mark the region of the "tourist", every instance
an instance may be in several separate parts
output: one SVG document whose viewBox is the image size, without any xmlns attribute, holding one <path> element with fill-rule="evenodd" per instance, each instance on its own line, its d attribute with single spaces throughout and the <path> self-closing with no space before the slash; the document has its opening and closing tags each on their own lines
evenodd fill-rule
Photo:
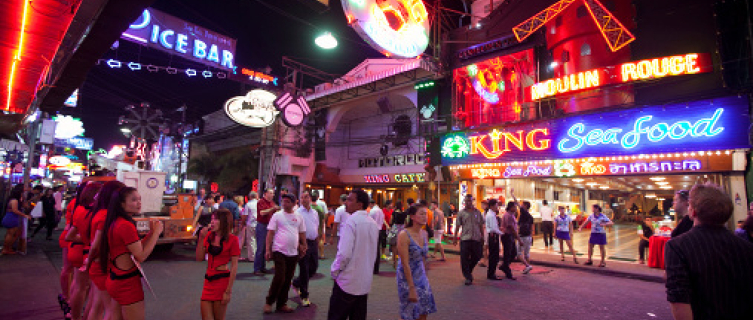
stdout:
<svg viewBox="0 0 753 320">
<path fill-rule="evenodd" d="M 482 256 L 484 232 L 484 218 L 482 213 L 473 206 L 473 196 L 469 194 L 465 196 L 464 202 L 465 206 L 462 211 L 458 214 L 457 222 L 455 226 L 455 235 L 454 244 L 457 245 L 459 239 L 461 240 L 460 247 L 461 270 L 465 279 L 465 285 L 471 285 L 473 281 L 472 272 Z M 462 234 L 458 232 L 462 226 Z"/>
<path fill-rule="evenodd" d="M 240 209 L 238 203 L 234 199 L 234 193 L 228 192 L 223 194 L 224 198 L 223 202 L 217 202 L 221 204 L 219 204 L 218 209 L 225 209 L 229 210 L 232 214 L 234 221 L 234 226 L 238 224 L 236 222 L 240 221 Z"/>
<path fill-rule="evenodd" d="M 405 228 L 398 236 L 398 251 L 400 268 L 398 268 L 396 277 L 398 293 L 400 304 L 400 318 L 404 320 L 426 319 L 428 314 L 435 313 L 437 309 L 431 287 L 428 280 L 424 263 L 428 253 L 428 233 L 422 229 L 428 223 L 427 208 L 422 204 L 416 204 L 407 209 L 408 221 Z"/>
<path fill-rule="evenodd" d="M 553 219 L 556 225 L 556 229 L 555 236 L 559 241 L 561 258 L 561 261 L 565 261 L 564 249 L 563 242 L 566 242 L 571 254 L 572 254 L 574 263 L 578 265 L 578 261 L 575 252 L 573 248 L 572 240 L 573 234 L 573 221 L 571 217 L 567 215 L 563 206 L 558 206 L 559 214 Z"/>
<path fill-rule="evenodd" d="M 267 227 L 272 215 L 281 209 L 278 205 L 273 202 L 274 196 L 274 189 L 266 189 L 262 198 L 257 203 L 257 215 L 256 238 L 256 249 L 254 261 L 254 275 L 260 275 L 270 272 L 266 269 L 266 255 Z"/>
<path fill-rule="evenodd" d="M 369 196 L 364 190 L 356 189 L 347 196 L 346 203 L 346 211 L 352 215 L 343 226 L 336 256 L 331 266 L 331 275 L 334 280 L 334 285 L 329 305 L 328 320 L 363 320 L 367 319 L 368 298 L 373 278 L 373 265 L 376 255 L 378 234 L 375 222 L 370 218 L 365 210 L 369 204 Z"/>
<path fill-rule="evenodd" d="M 339 240 L 332 240 L 334 241 L 339 241 L 340 231 L 340 226 L 346 223 L 349 215 L 346 209 L 345 202 L 347 198 L 347 195 L 343 194 L 340 197 L 341 206 L 336 209 L 334 218 L 333 227 L 336 231 L 337 236 Z M 333 242 L 332 244 L 338 243 L 337 242 Z"/>
<path fill-rule="evenodd" d="M 218 320 L 224 320 L 228 304 L 231 299 L 233 285 L 236 278 L 239 257 L 241 253 L 238 237 L 232 234 L 233 217 L 231 212 L 225 208 L 213 212 L 209 227 L 202 230 L 198 239 L 200 244 L 196 249 L 196 261 L 203 261 L 208 255 L 208 263 L 200 303 L 201 316 L 203 320 L 213 319 Z M 230 268 L 227 267 L 230 262 Z"/>
<path fill-rule="evenodd" d="M 245 229 L 240 238 L 240 244 L 241 248 L 244 244 L 247 248 L 247 258 L 242 260 L 253 262 L 255 261 L 256 241 L 257 212 L 258 194 L 254 191 L 250 191 L 248 197 L 248 202 L 243 206 L 242 215 L 242 219 Z"/>
<path fill-rule="evenodd" d="M 653 225 L 652 221 L 650 217 L 646 216 L 644 221 L 641 222 L 640 225 L 641 230 L 638 233 L 640 239 L 638 248 L 639 254 L 639 264 L 644 264 L 645 253 L 649 248 L 650 238 L 654 233 Z"/>
<path fill-rule="evenodd" d="M 607 243 L 606 232 L 605 227 L 613 225 L 612 221 L 602 213 L 602 209 L 599 205 L 595 204 L 592 206 L 593 210 L 593 214 L 588 217 L 588 221 L 591 223 L 591 235 L 589 240 L 588 259 L 585 265 L 593 265 L 593 262 L 592 258 L 594 245 L 598 245 L 600 250 L 601 260 L 599 267 L 605 267 L 606 250 L 605 247 Z M 580 226 L 579 231 L 582 231 L 583 227 L 588 223 L 584 223 Z"/>
<path fill-rule="evenodd" d="M 388 245 L 389 243 L 392 256 L 393 268 L 397 269 L 397 253 L 396 249 L 397 243 L 397 236 L 403 229 L 407 218 L 407 214 L 403 210 L 401 201 L 397 201 L 394 210 L 392 214 L 392 218 L 390 224 L 391 226 L 390 231 L 387 237 Z"/>
<path fill-rule="evenodd" d="M 151 221 L 149 233 L 142 241 L 139 236 L 133 216 L 141 213 L 141 197 L 136 189 L 131 187 L 123 187 L 112 198 L 103 229 L 106 234 L 102 238 L 99 260 L 101 270 L 110 270 L 106 283 L 107 291 L 115 302 L 112 307 L 112 314 L 119 315 L 126 320 L 145 320 L 144 294 L 141 279 L 142 274 L 138 266 L 146 260 L 152 252 L 164 227 L 162 221 Z"/>
<path fill-rule="evenodd" d="M 265 246 L 265 258 L 270 261 L 274 261 L 275 271 L 263 310 L 265 314 L 272 313 L 272 304 L 276 304 L 276 312 L 290 313 L 295 310 L 287 305 L 288 293 L 295 272 L 297 260 L 306 254 L 307 249 L 306 234 L 306 225 L 300 213 L 294 211 L 296 200 L 294 196 L 286 193 L 282 197 L 282 206 L 283 210 L 273 214 L 267 226 L 268 231 Z"/>
<path fill-rule="evenodd" d="M 17 184 L 10 192 L 6 213 L 2 220 L 2 226 L 7 229 L 4 240 L 4 244 L 2 252 L 3 255 L 13 255 L 19 253 L 13 249 L 13 246 L 20 236 L 22 231 L 23 225 L 21 222 L 22 219 L 30 220 L 33 218 L 22 211 L 24 199 L 23 194 L 24 188 L 23 184 Z"/>
<path fill-rule="evenodd" d="M 541 226 L 545 247 L 553 246 L 554 244 L 552 236 L 554 232 L 553 215 L 553 210 L 548 204 L 548 200 L 543 200 L 542 205 L 539 211 L 541 218 Z"/>
<path fill-rule="evenodd" d="M 56 221 L 55 200 L 53 196 L 53 190 L 49 188 L 44 190 L 37 205 L 42 205 L 43 217 L 39 219 L 39 223 L 36 229 L 32 232 L 31 238 L 34 238 L 39 231 L 43 228 L 47 227 L 46 236 L 45 240 L 52 240 L 52 233 L 56 225 Z"/>
<path fill-rule="evenodd" d="M 309 299 L 309 281 L 317 272 L 319 261 L 318 243 L 320 239 L 320 225 L 322 224 L 319 213 L 314 208 L 310 194 L 307 192 L 302 192 L 300 200 L 300 206 L 296 212 L 302 217 L 305 224 L 305 229 L 306 251 L 299 261 L 299 277 L 295 278 L 292 283 L 300 297 L 304 307 L 308 307 L 312 304 Z"/>
<path fill-rule="evenodd" d="M 440 210 L 437 201 L 432 201 L 430 205 L 430 209 L 434 212 L 434 218 L 432 222 L 431 222 L 434 226 L 434 239 L 435 243 L 434 248 L 434 253 L 430 256 L 434 259 L 438 251 L 442 257 L 438 261 L 446 261 L 445 257 L 446 258 L 442 242 L 444 233 L 446 229 L 446 221 L 444 216 L 444 212 Z"/>
<path fill-rule="evenodd" d="M 387 240 L 388 232 L 391 228 L 390 223 L 392 219 L 392 215 L 394 211 L 394 205 L 392 200 L 387 200 L 383 209 L 384 217 L 384 222 L 381 227 L 379 236 L 380 238 L 380 244 L 381 260 L 388 260 L 388 257 L 386 255 L 386 250 L 388 241 Z"/>
<path fill-rule="evenodd" d="M 311 192 L 311 207 L 316 210 L 318 215 L 319 221 L 319 230 L 317 231 L 319 236 L 317 243 L 318 260 L 324 259 L 324 245 L 326 241 L 325 234 L 326 234 L 326 230 L 325 226 L 327 217 L 327 208 L 326 203 L 320 200 L 318 192 Z"/>
<path fill-rule="evenodd" d="M 731 234 L 725 227 L 733 212 L 734 205 L 729 195 L 718 186 L 711 183 L 695 185 L 689 193 L 689 206 L 688 213 L 694 221 L 694 228 L 680 236 L 673 238 L 666 243 L 665 250 L 666 284 L 667 299 L 675 319 L 750 319 L 753 314 L 753 264 L 753 244 Z"/>
<path fill-rule="evenodd" d="M 518 234 L 518 225 L 515 217 L 518 213 L 519 208 L 515 201 L 509 201 L 506 207 L 505 213 L 501 220 L 501 229 L 504 234 L 501 238 L 501 240 L 503 247 L 503 254 L 502 265 L 498 268 L 504 272 L 507 279 L 516 280 L 512 273 L 510 265 L 517 255 L 517 250 L 515 241 L 521 242 L 520 238 Z"/>
<path fill-rule="evenodd" d="M 197 212 L 192 224 L 194 226 L 195 234 L 199 234 L 202 228 L 208 227 L 211 222 L 211 218 L 212 214 L 216 209 L 214 208 L 215 202 L 215 197 L 208 196 L 204 201 Z"/>
<path fill-rule="evenodd" d="M 484 238 L 484 242 L 482 250 L 482 257 L 479 261 L 478 265 L 481 267 L 487 267 L 488 259 L 489 258 L 488 253 L 488 240 L 485 236 Z M 480 212 L 483 214 L 488 211 L 489 207 L 488 202 L 487 200 L 482 200 L 481 203 L 481 208 Z"/>
<path fill-rule="evenodd" d="M 384 220 L 385 218 L 383 210 L 377 205 L 375 200 L 371 199 L 369 204 L 369 208 L 368 215 L 374 220 L 376 224 L 377 230 L 381 230 L 381 228 L 384 224 Z M 380 261 L 380 257 L 379 250 L 377 250 L 376 257 L 374 264 L 373 274 L 379 274 Z M 379 247 L 379 236 L 377 242 L 377 247 Z"/>
<path fill-rule="evenodd" d="M 62 194 L 63 187 L 62 185 L 58 185 L 53 188 L 54 194 L 53 192 L 53 197 L 55 201 L 55 206 L 54 204 L 55 212 L 55 226 L 56 228 L 62 216 L 62 212 L 63 210 L 62 206 L 63 202 L 63 192 Z"/>
<path fill-rule="evenodd" d="M 688 231 L 693 227 L 693 223 L 692 219 L 688 213 L 689 201 L 689 193 L 686 189 L 676 192 L 673 201 L 673 208 L 675 212 L 677 219 L 681 219 L 674 229 L 672 230 L 671 235 L 672 238 L 676 237 Z"/>
<path fill-rule="evenodd" d="M 511 189 L 511 195 L 519 208 L 518 229 L 518 237 L 519 249 L 517 249 L 518 255 L 518 259 L 526 266 L 522 273 L 527 274 L 532 270 L 532 266 L 530 264 L 530 250 L 533 242 L 532 235 L 534 220 L 530 212 L 531 205 L 530 202 L 526 201 L 519 202 L 514 194 L 514 189 Z"/>
<path fill-rule="evenodd" d="M 498 213 L 499 214 L 498 200 L 492 198 L 488 203 L 489 208 L 485 216 L 485 223 L 487 242 L 489 251 L 488 255 L 489 259 L 489 263 L 487 271 L 487 279 L 492 280 L 501 280 L 501 278 L 496 275 L 496 269 L 499 263 L 500 243 L 500 238 L 504 233 L 500 230 Z"/>
</svg>

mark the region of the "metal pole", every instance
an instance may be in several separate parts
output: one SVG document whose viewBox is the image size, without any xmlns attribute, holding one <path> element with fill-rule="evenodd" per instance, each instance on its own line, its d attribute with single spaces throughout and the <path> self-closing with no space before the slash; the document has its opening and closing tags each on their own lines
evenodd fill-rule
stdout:
<svg viewBox="0 0 753 320">
<path fill-rule="evenodd" d="M 40 115 L 35 121 L 31 123 L 29 127 L 28 141 L 29 148 L 27 160 L 24 171 L 23 178 L 24 187 L 29 186 L 30 180 L 30 170 L 31 170 L 36 148 L 37 138 L 39 132 L 39 128 L 42 122 Z M 9 178 L 13 179 L 12 178 L 12 168 Z"/>
</svg>

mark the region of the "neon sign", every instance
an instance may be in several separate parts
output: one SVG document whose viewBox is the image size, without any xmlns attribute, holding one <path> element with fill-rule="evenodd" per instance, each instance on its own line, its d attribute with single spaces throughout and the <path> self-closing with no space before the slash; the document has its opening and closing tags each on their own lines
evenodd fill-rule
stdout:
<svg viewBox="0 0 753 320">
<path fill-rule="evenodd" d="M 490 169 L 482 168 L 480 169 L 471 169 L 471 176 L 474 178 L 483 179 L 487 177 L 497 178 L 501 177 L 502 173 L 499 169 Z"/>
<path fill-rule="evenodd" d="M 585 145 L 594 146 L 601 144 L 619 144 L 625 149 L 635 148 L 641 141 L 642 134 L 646 134 L 647 141 L 655 143 L 660 142 L 666 138 L 678 140 L 688 137 L 693 138 L 717 136 L 724 131 L 724 127 L 716 127 L 724 110 L 723 108 L 717 108 L 711 117 L 700 119 L 693 123 L 686 120 L 681 120 L 671 124 L 664 122 L 657 123 L 650 127 L 641 125 L 650 121 L 654 117 L 650 115 L 640 117 L 634 122 L 632 131 L 622 134 L 623 128 L 614 127 L 605 130 L 596 128 L 583 135 L 585 127 L 581 122 L 570 127 L 567 132 L 568 137 L 561 140 L 558 145 L 559 152 L 567 153 L 579 150 Z"/>
<path fill-rule="evenodd" d="M 470 152 L 470 148 L 468 143 L 466 139 L 460 136 L 453 136 L 445 140 L 442 146 L 441 152 L 443 156 L 453 158 L 461 158 L 466 156 Z"/>
<path fill-rule="evenodd" d="M 81 120 L 67 115 L 60 115 L 53 118 L 56 122 L 55 131 L 55 138 L 64 140 L 83 135 L 85 131 Z"/>
<path fill-rule="evenodd" d="M 421 55 L 427 47 L 429 40 L 428 36 L 430 25 L 426 8 L 421 0 L 343 0 L 342 3 L 344 11 L 349 23 L 366 42 L 386 56 L 393 56 L 403 58 L 411 58 Z"/>
<path fill-rule="evenodd" d="M 521 151 L 525 151 L 527 148 L 536 151 L 545 150 L 550 148 L 550 139 L 545 139 L 549 134 L 548 129 L 537 129 L 531 130 L 524 135 L 524 130 L 518 130 L 514 132 L 501 132 L 494 128 L 492 131 L 485 135 L 477 135 L 469 137 L 470 143 L 470 155 L 481 154 L 488 159 L 494 159 L 498 158 L 507 152 L 512 152 L 511 145 Z M 486 146 L 485 142 L 488 136 L 491 147 L 491 152 Z"/>
<path fill-rule="evenodd" d="M 265 127 L 271 125 L 279 112 L 275 108 L 273 104 L 276 98 L 274 94 L 268 91 L 260 89 L 251 90 L 246 96 L 237 96 L 230 99 L 225 103 L 225 110 L 227 115 L 233 120 L 243 125 L 253 127 Z"/>
<path fill-rule="evenodd" d="M 563 76 L 558 78 L 551 79 L 532 85 L 530 92 L 530 99 L 534 101 L 553 96 L 601 87 L 606 85 L 623 83 L 674 76 L 703 73 L 713 71 L 713 64 L 709 54 L 688 53 L 689 54 L 642 60 L 624 63 L 619 65 L 596 69 Z"/>
<path fill-rule="evenodd" d="M 245 68 L 241 68 L 240 73 L 245 76 L 248 76 L 249 80 L 257 82 L 264 84 L 272 84 L 276 86 L 278 85 L 278 78 L 261 72 Z"/>
<path fill-rule="evenodd" d="M 390 175 L 386 174 L 376 175 L 364 175 L 364 181 L 367 183 L 421 183 L 425 182 L 426 172 L 416 173 L 398 174 Z"/>
<path fill-rule="evenodd" d="M 288 127 L 296 127 L 302 125 L 306 117 L 311 111 L 304 97 L 296 95 L 295 96 L 288 92 L 286 92 L 274 101 L 273 103 L 282 114 L 282 120 Z"/>
<path fill-rule="evenodd" d="M 552 173 L 552 166 L 539 167 L 531 165 L 527 167 L 507 167 L 504 172 L 503 177 L 507 178 L 516 177 L 541 176 L 550 176 Z"/>
<path fill-rule="evenodd" d="M 235 68 L 234 59 L 236 40 L 231 38 L 177 18 L 149 7 L 142 14 L 121 36 L 125 39 L 145 45 L 201 63 L 209 66 L 231 70 Z"/>
</svg>

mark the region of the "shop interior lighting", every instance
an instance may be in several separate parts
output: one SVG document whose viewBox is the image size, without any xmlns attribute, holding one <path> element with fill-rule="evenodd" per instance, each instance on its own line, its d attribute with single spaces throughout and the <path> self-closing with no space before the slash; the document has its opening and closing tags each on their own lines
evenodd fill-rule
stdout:
<svg viewBox="0 0 753 320">
<path fill-rule="evenodd" d="M 661 181 L 666 180 L 666 177 L 651 177 L 650 180 L 655 181 Z"/>
<path fill-rule="evenodd" d="M 607 186 L 600 186 L 599 188 L 605 190 L 610 188 Z"/>
<path fill-rule="evenodd" d="M 579 183 L 584 181 L 584 179 L 582 178 L 576 178 L 571 180 L 574 182 L 575 182 Z"/>
<path fill-rule="evenodd" d="M 663 181 L 660 181 L 656 182 L 656 184 L 662 186 L 670 184 L 668 183 L 670 182 Z"/>
<path fill-rule="evenodd" d="M 659 188 L 666 190 L 673 189 L 673 187 L 669 185 L 665 185 L 667 186 L 662 186 Z"/>
<path fill-rule="evenodd" d="M 648 193 L 644 196 L 647 198 L 651 199 L 656 198 L 656 194 L 654 193 Z"/>
</svg>

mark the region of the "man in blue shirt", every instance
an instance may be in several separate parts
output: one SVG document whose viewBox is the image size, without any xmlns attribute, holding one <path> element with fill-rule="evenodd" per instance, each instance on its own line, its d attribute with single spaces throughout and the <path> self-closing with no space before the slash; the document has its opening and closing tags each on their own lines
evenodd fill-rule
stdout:
<svg viewBox="0 0 753 320">
<path fill-rule="evenodd" d="M 239 221 L 240 217 L 240 212 L 238 204 L 233 200 L 234 198 L 234 194 L 229 192 L 224 194 L 225 199 L 219 206 L 220 209 L 225 209 L 229 210 L 232 214 L 234 219 L 234 221 Z"/>
</svg>

